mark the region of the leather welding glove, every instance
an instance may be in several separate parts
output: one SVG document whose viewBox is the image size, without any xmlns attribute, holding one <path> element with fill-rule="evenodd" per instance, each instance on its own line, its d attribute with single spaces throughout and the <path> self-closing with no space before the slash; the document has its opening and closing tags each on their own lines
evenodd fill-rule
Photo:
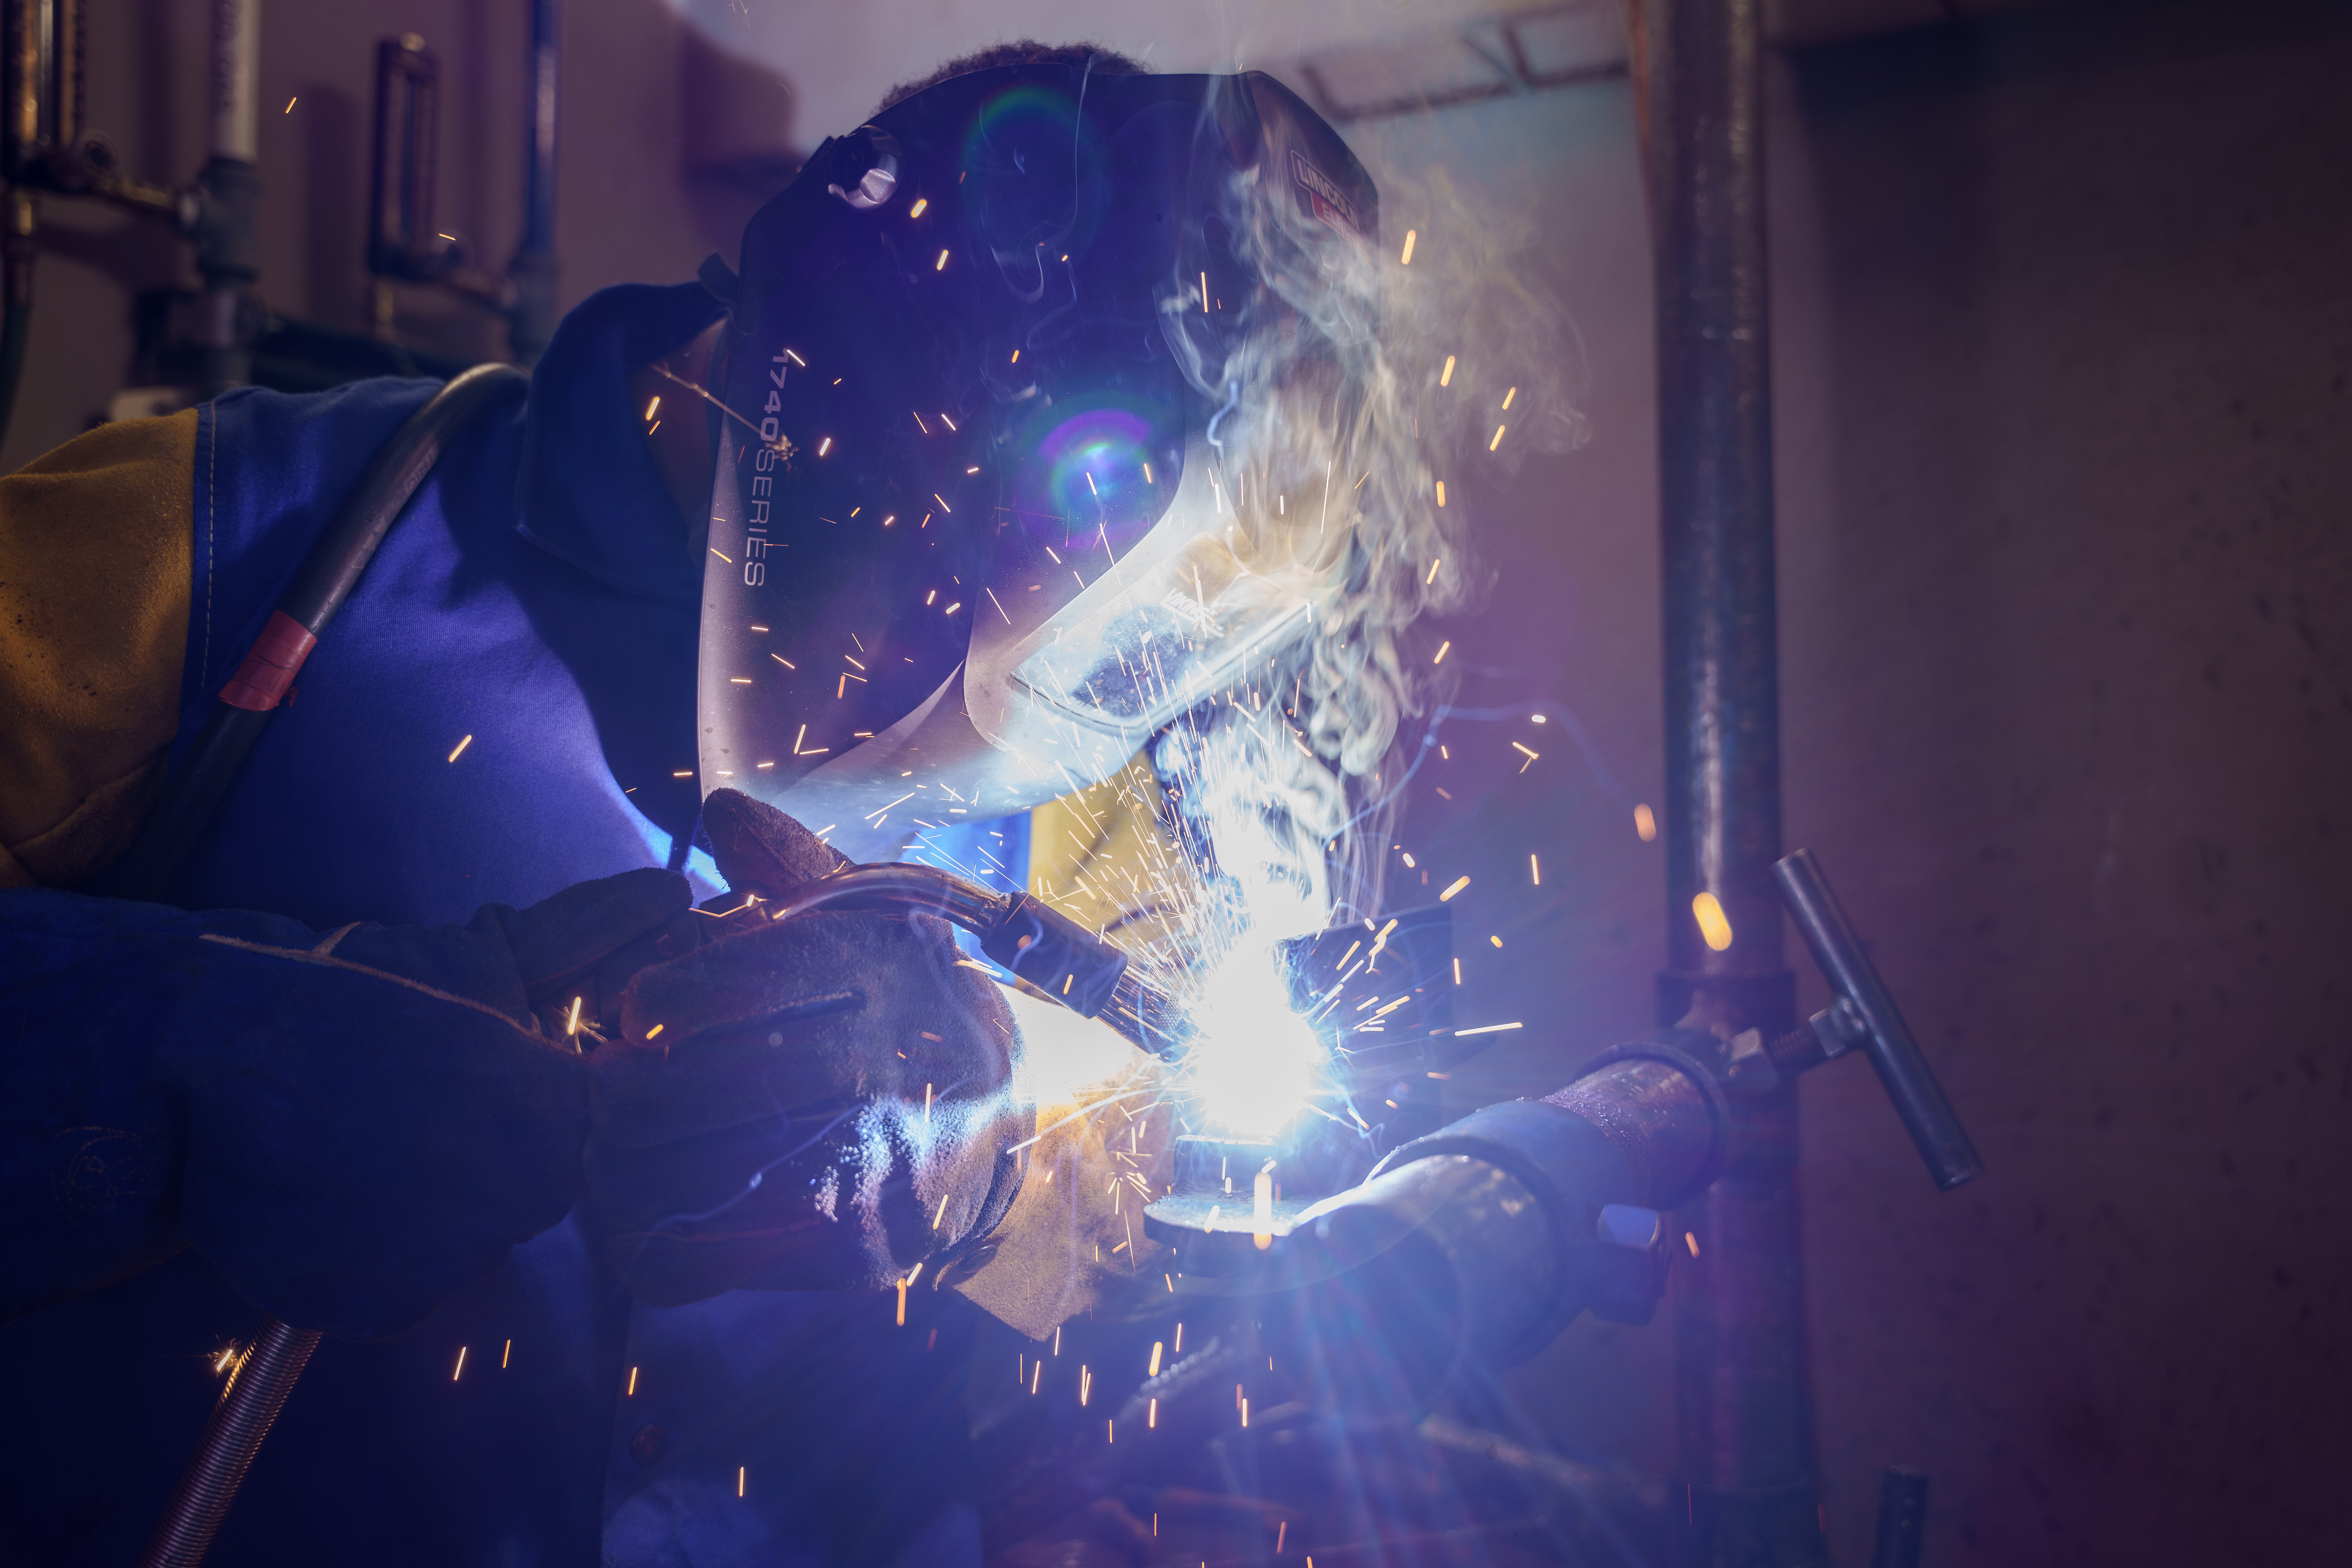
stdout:
<svg viewBox="0 0 2352 1568">
<path fill-rule="evenodd" d="M 641 1300 L 677 1305 L 738 1288 L 792 1289 L 883 1288 L 987 1233 L 1018 1190 L 1017 1163 L 1009 1152 L 1034 1122 L 1008 1094 L 1019 1037 L 995 984 L 961 957 L 947 924 L 931 916 L 814 910 L 775 922 L 761 909 L 847 864 L 786 815 L 723 789 L 706 799 L 704 821 L 718 864 L 743 907 L 723 921 L 703 921 L 714 940 L 635 976 L 621 997 L 621 1035 L 590 1058 L 594 1131 L 587 1157 L 592 1202 L 608 1234 L 609 1257 Z"/>
<path fill-rule="evenodd" d="M 691 896 L 682 877 L 647 869 L 574 887 L 523 911 L 490 905 L 462 927 L 351 927 L 323 935 L 286 918 L 247 911 L 196 912 L 43 889 L 0 891 L 0 1006 L 8 1041 L 0 1053 L 0 1319 L 109 1284 L 193 1245 L 252 1302 L 292 1325 L 354 1338 L 383 1335 L 415 1322 L 458 1285 L 497 1268 L 512 1246 L 559 1222 L 579 1196 L 587 1117 L 585 1058 L 563 1028 L 572 988 L 598 959 L 686 910 Z"/>
</svg>

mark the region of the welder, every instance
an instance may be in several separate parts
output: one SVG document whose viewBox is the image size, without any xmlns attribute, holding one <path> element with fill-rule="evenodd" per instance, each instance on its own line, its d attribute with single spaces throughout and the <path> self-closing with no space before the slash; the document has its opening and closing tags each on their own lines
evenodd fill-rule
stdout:
<svg viewBox="0 0 2352 1568">
<path fill-rule="evenodd" d="M 958 1368 L 982 1304 L 1032 1332 L 1087 1300 L 1081 1219 L 1021 1181 L 1034 1118 L 1006 994 L 938 922 L 850 911 L 767 921 L 759 910 L 845 864 L 922 848 L 1070 900 L 1092 926 L 1149 925 L 1144 899 L 1108 896 L 1102 862 L 1141 850 L 1183 863 L 1148 752 L 1209 742 L 1177 721 L 1248 668 L 1292 689 L 1279 755 L 1306 757 L 1326 803 L 1385 745 L 1381 636 L 1302 629 L 1338 598 L 1412 606 L 1423 550 L 1383 546 L 1325 462 L 1284 461 L 1278 430 L 1363 418 L 1355 353 L 1368 323 L 1341 282 L 1374 226 L 1371 184 L 1330 129 L 1266 78 L 1154 78 L 1105 50 L 1011 45 L 894 92 L 868 127 L 828 143 L 747 232 L 740 274 L 712 263 L 697 285 L 610 289 L 571 312 L 519 398 L 458 430 L 307 658 L 207 831 L 155 903 L 104 894 L 216 698 L 258 668 L 279 595 L 374 456 L 435 389 L 390 380 L 301 398 L 244 391 L 172 418 L 103 426 L 0 482 L 0 1282 L 14 1410 L 0 1487 L 11 1556 L 53 1563 L 131 1560 L 258 1311 L 331 1336 L 279 1420 L 216 1549 L 216 1562 L 978 1562 Z M 1302 806 L 1280 831 L 1319 843 L 1340 817 Z"/>
</svg>

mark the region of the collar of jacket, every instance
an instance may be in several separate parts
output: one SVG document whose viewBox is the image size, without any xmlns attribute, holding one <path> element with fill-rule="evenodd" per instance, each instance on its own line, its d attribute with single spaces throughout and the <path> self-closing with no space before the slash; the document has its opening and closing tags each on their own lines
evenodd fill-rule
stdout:
<svg viewBox="0 0 2352 1568">
<path fill-rule="evenodd" d="M 518 489 L 519 531 L 537 546 L 623 592 L 666 602 L 694 605 L 699 600 L 703 572 L 644 438 L 644 425 L 628 386 L 632 374 L 701 332 L 725 308 L 698 282 L 671 287 L 624 284 L 591 295 L 563 318 L 534 371 Z"/>
</svg>

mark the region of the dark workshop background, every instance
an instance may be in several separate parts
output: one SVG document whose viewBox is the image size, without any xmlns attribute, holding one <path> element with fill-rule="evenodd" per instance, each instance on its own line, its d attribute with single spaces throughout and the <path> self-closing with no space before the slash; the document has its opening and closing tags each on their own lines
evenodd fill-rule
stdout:
<svg viewBox="0 0 2352 1568">
<path fill-rule="evenodd" d="M 1828 1521 L 1839 1563 L 1866 1561 L 1877 1470 L 1902 1462 L 1932 1472 L 1928 1564 L 2314 1564 L 2348 1561 L 2346 1312 L 2352 1308 L 2352 1069 L 2342 984 L 2352 821 L 2352 9 L 2317 3 L 2003 6 L 1817 0 L 1775 11 L 1769 126 L 1786 840 L 1820 854 L 1988 1162 L 1976 1185 L 1937 1195 L 1866 1068 L 1839 1062 L 1806 1079 L 1803 1176 L 1811 1360 Z M 1589 443 L 1471 494 L 1494 586 L 1485 611 L 1451 626 L 1466 705 L 1528 703 L 1549 721 L 1448 724 L 1449 762 L 1423 770 L 1399 840 L 1443 881 L 1465 872 L 1465 1021 L 1527 1022 L 1447 1087 L 1457 1107 L 1558 1086 L 1587 1052 L 1646 1028 L 1664 921 L 1660 849 L 1636 837 L 1633 807 L 1661 794 L 1652 294 L 1629 83 L 1607 72 L 1580 84 L 1349 124 L 1374 171 L 1444 168 L 1536 211 L 1541 266 L 1582 332 Z M 846 24 L 768 0 L 675 10 L 659 0 L 570 0 L 558 212 L 564 303 L 610 281 L 677 281 L 732 238 L 789 153 L 845 125 L 791 123 L 795 77 L 877 96 L 900 66 L 1024 31 L 1097 37 L 1181 69 L 1234 58 L 1286 74 L 1243 20 L 1275 7 L 1076 4 L 869 5 L 868 48 L 824 42 Z M 501 265 L 517 237 L 524 7 L 509 0 L 321 0 L 265 13 L 262 58 L 263 294 L 284 313 L 361 331 L 374 306 L 361 268 L 373 48 L 381 35 L 416 31 L 445 56 L 440 224 Z M 131 295 L 189 278 L 182 247 L 128 216 L 49 202 L 26 392 L 4 452 L 10 468 L 83 429 L 132 374 Z M 204 8 L 198 0 L 91 0 L 89 115 L 143 178 L 184 181 L 202 159 Z M 1671 1348 L 1664 1314 L 1649 1330 L 1580 1323 L 1514 1381 L 1530 1428 L 1566 1452 L 1672 1469 Z M 487 357 L 503 332 L 473 308 L 404 288 L 397 320 L 414 342 Z M 1365 0 L 1306 43 L 1324 49 L 1514 7 Z"/>
</svg>

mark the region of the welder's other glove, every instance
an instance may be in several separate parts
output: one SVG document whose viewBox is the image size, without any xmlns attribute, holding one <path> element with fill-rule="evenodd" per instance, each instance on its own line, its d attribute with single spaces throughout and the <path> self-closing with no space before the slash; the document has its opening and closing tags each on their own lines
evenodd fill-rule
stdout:
<svg viewBox="0 0 2352 1568">
<path fill-rule="evenodd" d="M 989 1231 L 1019 1184 L 1012 1150 L 1034 1121 L 1008 1095 L 1019 1036 L 994 982 L 960 962 L 950 930 L 933 916 L 817 910 L 772 922 L 756 903 L 712 928 L 716 940 L 637 975 L 622 994 L 622 1035 L 590 1058 L 594 1130 L 587 1155 L 592 1204 L 608 1232 L 609 1255 L 639 1298 L 658 1305 L 688 1302 L 737 1288 L 791 1289 L 883 1288 Z M 730 888 L 771 905 L 845 863 L 791 818 L 731 790 L 707 798 L 704 823 Z"/>
<path fill-rule="evenodd" d="M 257 1306 L 295 1326 L 365 1338 L 413 1324 L 456 1287 L 499 1266 L 510 1247 L 560 1221 L 580 1194 L 588 1110 L 583 1058 L 562 1027 L 570 997 L 598 960 L 686 910 L 691 896 L 682 877 L 648 869 L 574 887 L 523 911 L 490 905 L 463 927 L 352 927 L 323 935 L 288 919 L 247 911 L 196 912 L 39 889 L 0 891 L 0 1320 L 124 1278 L 192 1244 Z"/>
</svg>

